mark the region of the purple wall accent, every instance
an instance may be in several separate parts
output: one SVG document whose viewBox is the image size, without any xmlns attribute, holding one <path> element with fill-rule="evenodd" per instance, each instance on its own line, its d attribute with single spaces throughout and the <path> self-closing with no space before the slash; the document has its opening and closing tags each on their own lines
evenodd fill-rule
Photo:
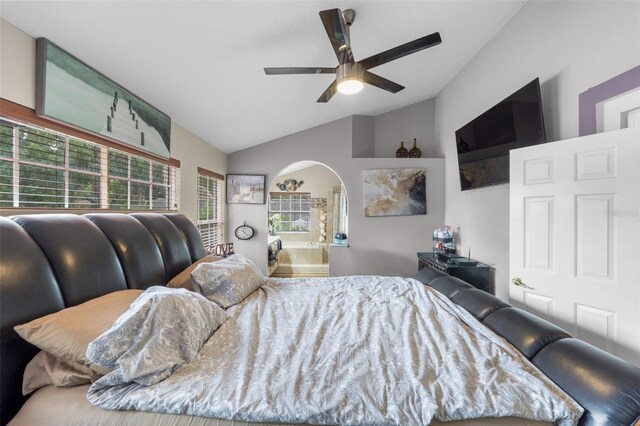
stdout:
<svg viewBox="0 0 640 426">
<path fill-rule="evenodd" d="M 579 136 L 583 136 L 596 133 L 597 129 L 596 116 L 596 104 L 605 100 L 626 92 L 635 88 L 640 87 L 640 65 L 625 72 L 606 81 L 579 94 Z"/>
</svg>

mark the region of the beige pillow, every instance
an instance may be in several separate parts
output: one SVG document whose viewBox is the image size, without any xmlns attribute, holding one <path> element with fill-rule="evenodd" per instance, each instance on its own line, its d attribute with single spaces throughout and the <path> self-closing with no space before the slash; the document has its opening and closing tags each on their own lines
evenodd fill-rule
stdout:
<svg viewBox="0 0 640 426">
<path fill-rule="evenodd" d="M 140 290 L 121 290 L 88 301 L 82 304 L 62 310 L 15 327 L 16 332 L 27 341 L 54 356 L 72 363 L 79 363 L 86 366 L 90 365 L 85 355 L 89 343 L 109 329 L 119 316 L 125 312 L 133 301 L 144 291 Z M 96 372 L 104 374 L 105 370 L 97 367 L 92 369 Z"/>
<path fill-rule="evenodd" d="M 44 351 L 40 351 L 27 365 L 24 372 L 22 390 L 24 396 L 42 387 L 50 385 L 61 387 L 68 387 L 91 383 L 93 380 L 97 380 L 101 375 L 92 371 L 90 367 L 77 363 L 70 362 L 52 355 Z"/>
<path fill-rule="evenodd" d="M 208 255 L 195 262 L 184 270 L 179 274 L 172 279 L 167 285 L 167 287 L 176 288 L 184 288 L 191 291 L 195 291 L 191 277 L 191 273 L 199 264 L 204 263 L 210 263 L 219 261 L 224 259 L 223 257 L 219 257 L 211 255 Z"/>
</svg>

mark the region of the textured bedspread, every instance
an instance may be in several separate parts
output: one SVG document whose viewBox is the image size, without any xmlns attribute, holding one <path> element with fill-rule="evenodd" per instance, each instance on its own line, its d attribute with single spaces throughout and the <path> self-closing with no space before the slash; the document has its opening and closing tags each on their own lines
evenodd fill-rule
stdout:
<svg viewBox="0 0 640 426">
<path fill-rule="evenodd" d="M 240 304 L 226 311 L 231 316 L 211 337 L 192 362 L 163 381 L 150 386 L 128 383 L 109 386 L 107 376 L 92 385 L 88 394 L 89 402 L 108 409 L 131 409 L 245 420 L 327 424 L 429 424 L 433 417 L 442 421 L 468 418 L 512 416 L 551 421 L 564 425 L 576 424 L 582 409 L 510 346 L 488 331 L 466 312 L 435 291 L 414 280 L 373 276 L 323 279 L 272 279 Z"/>
</svg>

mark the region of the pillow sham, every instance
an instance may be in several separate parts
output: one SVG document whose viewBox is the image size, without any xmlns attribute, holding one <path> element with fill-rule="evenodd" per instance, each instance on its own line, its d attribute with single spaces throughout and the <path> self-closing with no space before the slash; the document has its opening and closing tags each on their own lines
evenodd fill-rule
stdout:
<svg viewBox="0 0 640 426">
<path fill-rule="evenodd" d="M 71 363 L 78 363 L 91 368 L 94 373 L 103 374 L 109 372 L 101 368 L 90 364 L 85 354 L 89 343 L 109 329 L 119 316 L 127 310 L 132 302 L 144 292 L 140 290 L 120 290 L 88 301 L 79 305 L 62 310 L 34 320 L 28 323 L 16 326 L 15 330 L 23 339 L 54 356 Z"/>
<path fill-rule="evenodd" d="M 197 266 L 191 274 L 193 284 L 195 290 L 216 303 L 225 309 L 239 303 L 261 286 L 263 285 L 264 281 L 263 275 L 254 263 L 250 260 L 238 254 L 235 254 L 223 260 L 213 263 L 203 263 Z"/>
<path fill-rule="evenodd" d="M 50 385 L 58 387 L 70 387 L 90 383 L 94 380 L 98 379 L 100 375 L 92 371 L 90 367 L 82 364 L 68 361 L 62 358 L 56 357 L 45 351 L 40 351 L 27 365 L 23 374 L 22 393 L 26 395 L 42 387 Z"/>
<path fill-rule="evenodd" d="M 134 382 L 146 386 L 160 382 L 193 359 L 207 340 L 228 318 L 225 311 L 201 295 L 185 289 L 175 289 L 158 286 L 148 288 L 115 323 L 106 332 L 89 344 L 86 355 L 91 362 L 113 371 L 95 382 L 96 386 L 121 384 Z"/>
<path fill-rule="evenodd" d="M 220 261 L 224 258 L 211 255 L 208 255 L 195 262 L 173 278 L 167 285 L 167 287 L 174 288 L 185 288 L 191 291 L 195 291 L 192 281 L 191 277 L 191 273 L 199 264 L 204 263 L 208 263 Z"/>
</svg>

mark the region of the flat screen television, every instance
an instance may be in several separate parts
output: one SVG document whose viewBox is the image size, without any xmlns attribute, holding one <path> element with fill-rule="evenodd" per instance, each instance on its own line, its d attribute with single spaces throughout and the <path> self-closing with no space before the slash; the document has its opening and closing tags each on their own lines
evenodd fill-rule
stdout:
<svg viewBox="0 0 640 426">
<path fill-rule="evenodd" d="M 505 183 L 509 182 L 509 150 L 546 142 L 540 90 L 539 79 L 537 78 L 455 132 L 461 189 L 466 190 Z"/>
</svg>

